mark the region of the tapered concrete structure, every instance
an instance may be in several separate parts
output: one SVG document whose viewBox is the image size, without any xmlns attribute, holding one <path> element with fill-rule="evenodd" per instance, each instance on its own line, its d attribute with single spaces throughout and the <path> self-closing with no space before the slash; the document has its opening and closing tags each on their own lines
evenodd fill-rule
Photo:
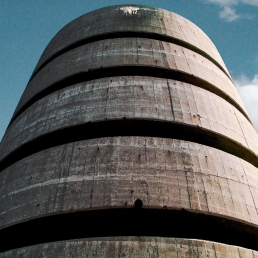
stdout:
<svg viewBox="0 0 258 258">
<path fill-rule="evenodd" d="M 258 169 L 258 138 L 229 74 L 216 48 L 211 41 L 198 27 L 179 15 L 157 8 L 141 6 L 113 6 L 94 11 L 76 19 L 59 31 L 46 48 L 41 57 L 23 94 L 1 143 L 0 156 L 0 213 L 1 257 L 243 257 L 258 257 Z"/>
</svg>

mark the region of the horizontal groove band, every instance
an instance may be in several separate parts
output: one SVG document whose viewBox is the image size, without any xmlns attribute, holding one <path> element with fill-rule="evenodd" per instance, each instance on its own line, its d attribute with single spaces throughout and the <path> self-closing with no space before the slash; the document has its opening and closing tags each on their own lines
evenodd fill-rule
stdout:
<svg viewBox="0 0 258 258">
<path fill-rule="evenodd" d="M 223 71 L 230 80 L 232 80 L 228 73 L 225 70 L 217 61 L 204 51 L 193 45 L 189 43 L 184 41 L 167 35 L 155 33 L 141 32 L 128 31 L 126 32 L 115 32 L 98 35 L 93 36 L 76 42 L 60 50 L 54 54 L 40 65 L 33 73 L 29 81 L 31 81 L 36 74 L 46 65 L 57 57 L 73 49 L 89 43 L 95 42 L 100 40 L 118 38 L 126 38 L 135 37 L 153 39 L 163 41 L 170 43 L 176 44 L 180 46 L 184 47 L 197 53 L 201 55 L 206 58 L 213 63 L 221 70 Z"/>
<path fill-rule="evenodd" d="M 242 145 L 223 135 L 215 133 L 209 130 L 194 126 L 185 125 L 180 123 L 159 121 L 128 119 L 124 118 L 124 120 L 114 120 L 83 124 L 54 131 L 43 135 L 21 146 L 12 152 L 0 162 L 0 171 L 1 171 L 18 161 L 28 156 L 45 149 L 64 144 L 77 141 L 103 137 L 126 136 L 145 136 L 177 139 L 189 141 L 213 147 L 236 156 L 250 163 L 256 167 L 258 167 L 258 157 L 252 152 Z"/>
<path fill-rule="evenodd" d="M 23 247 L 44 243 L 67 240 L 97 237 L 126 236 L 154 236 L 198 239 L 216 242 L 257 250 L 258 229 L 256 225 L 244 223 L 238 220 L 233 220 L 229 217 L 218 217 L 213 214 L 196 213 L 186 209 L 176 210 L 163 209 L 143 208 L 135 206 L 134 208 L 119 207 L 114 209 L 106 209 L 82 211 L 74 212 L 42 217 L 5 228 L 0 231 L 0 239 L 1 243 L 0 252 Z"/>
<path fill-rule="evenodd" d="M 78 74 L 101 68 L 122 67 L 130 67 L 134 66 L 143 67 L 151 67 L 174 70 L 194 76 L 208 82 L 232 98 L 245 110 L 243 104 L 235 87 L 229 78 L 211 62 L 205 58 L 194 52 L 174 44 L 149 39 L 131 38 L 113 39 L 99 41 L 98 44 L 93 43 L 79 47 L 70 51 L 55 59 L 42 69 L 27 86 L 17 106 L 15 113 L 28 101 L 34 96 L 46 88 L 58 82 L 75 75 Z"/>
<path fill-rule="evenodd" d="M 118 66 L 103 68 L 94 69 L 87 72 L 79 73 L 69 77 L 57 82 L 46 88 L 39 93 L 35 95 L 20 108 L 13 116 L 8 126 L 9 127 L 16 118 L 24 111 L 34 103 L 40 99 L 56 91 L 77 83 L 108 77 L 125 76 L 146 76 L 150 77 L 172 79 L 180 81 L 191 84 L 209 91 L 217 95 L 222 98 L 228 102 L 240 111 L 248 120 L 251 123 L 250 119 L 241 106 L 232 98 L 207 81 L 193 75 L 176 70 L 150 66 L 135 66 Z"/>
</svg>

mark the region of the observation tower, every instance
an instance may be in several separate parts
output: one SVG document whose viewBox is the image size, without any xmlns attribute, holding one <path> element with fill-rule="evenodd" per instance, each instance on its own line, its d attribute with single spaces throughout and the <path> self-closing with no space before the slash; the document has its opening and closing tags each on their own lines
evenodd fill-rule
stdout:
<svg viewBox="0 0 258 258">
<path fill-rule="evenodd" d="M 258 138 L 221 56 L 212 42 L 201 29 L 186 19 L 172 12 L 147 6 L 130 5 L 107 7 L 87 13 L 71 22 L 58 32 L 45 49 L 17 106 L 0 146 L 0 257 L 190 257 L 258 257 L 258 156 Z"/>
</svg>

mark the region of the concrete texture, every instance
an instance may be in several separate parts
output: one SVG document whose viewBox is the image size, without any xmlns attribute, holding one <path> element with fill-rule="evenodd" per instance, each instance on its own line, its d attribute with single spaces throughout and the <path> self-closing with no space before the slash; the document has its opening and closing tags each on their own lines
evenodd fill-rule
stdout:
<svg viewBox="0 0 258 258">
<path fill-rule="evenodd" d="M 0 160 L 21 145 L 34 139 L 40 136 L 62 128 L 74 126 L 89 122 L 95 122 L 108 120 L 129 119 L 139 119 L 158 120 L 185 124 L 207 129 L 232 139 L 258 155 L 258 137 L 253 127 L 247 119 L 233 106 L 223 99 L 212 93 L 196 86 L 173 80 L 133 76 L 129 77 L 121 77 L 105 78 L 73 85 L 64 89 L 55 92 L 36 102 L 19 116 L 9 128 L 2 141 L 1 145 Z"/>
<path fill-rule="evenodd" d="M 30 99 L 35 95 L 46 88 L 70 76 L 84 72 L 88 72 L 95 69 L 124 66 L 154 67 L 170 69 L 186 73 L 195 78 L 196 77 L 208 82 L 216 89 L 221 91 L 236 102 L 241 108 L 245 110 L 235 87 L 230 79 L 214 64 L 202 56 L 192 51 L 174 44 L 151 39 L 137 38 L 121 38 L 117 39 L 109 39 L 87 44 L 69 51 L 56 58 L 41 69 L 29 83 L 17 107 L 16 112 Z M 101 70 L 98 72 L 101 74 Z"/>
<path fill-rule="evenodd" d="M 154 257 L 169 258 L 173 257 L 182 258 L 210 258 L 214 257 L 219 258 L 240 258 L 245 257 L 254 258 L 258 257 L 258 252 L 243 248 L 213 242 L 190 239 L 164 238 L 158 237 L 111 237 L 109 238 L 103 238 L 83 239 L 79 240 L 50 243 L 32 246 L 25 248 L 18 249 L 0 254 L 0 258 L 37 257 L 73 258 L 76 257 L 104 257 L 108 258 L 113 257 L 149 257 L 156 258 Z"/>
<path fill-rule="evenodd" d="M 112 137 L 82 141 L 59 146 L 37 153 L 17 162 L 0 173 L 1 188 L 0 197 L 1 217 L 0 226 L 4 227 L 36 217 L 63 212 L 114 207 L 133 207 L 135 200 L 139 199 L 143 201 L 143 208 L 161 208 L 165 206 L 169 209 L 186 209 L 218 214 L 246 221 L 251 223 L 258 224 L 258 169 L 246 162 L 234 156 L 210 147 L 186 141 L 168 139 L 144 137 Z"/>
<path fill-rule="evenodd" d="M 75 43 L 88 38 L 99 35 L 104 35 L 110 33 L 128 32 L 149 33 L 161 35 L 166 35 L 192 45 L 208 54 L 222 66 L 227 71 L 226 67 L 220 55 L 212 42 L 203 31 L 190 21 L 181 16 L 171 12 L 157 8 L 140 6 L 137 5 L 139 8 L 137 15 L 128 16 L 120 9 L 125 6 L 112 6 L 93 11 L 78 18 L 71 22 L 58 32 L 48 45 L 42 55 L 35 69 L 35 70 L 54 54 L 59 51 Z"/>
<path fill-rule="evenodd" d="M 23 94 L 0 146 L 0 247 L 0 257 L 241 257 L 257 257 L 258 219 L 258 138 L 224 64 L 213 43 L 199 28 L 181 16 L 157 8 L 138 6 L 113 6 L 94 11 L 71 22 L 60 31 L 47 46 Z M 98 212 L 96 224 L 101 225 L 100 229 L 90 231 L 92 221 L 86 219 Z M 123 214 L 128 217 L 123 224 L 111 221 Z M 163 230 L 155 231 L 159 224 L 155 221 L 156 215 L 163 224 Z M 74 229 L 73 224 L 78 219 L 82 226 Z M 62 228 L 60 235 L 57 226 L 59 217 Z M 145 220 L 148 225 L 141 232 Z M 109 220 L 113 227 L 109 228 Z"/>
</svg>

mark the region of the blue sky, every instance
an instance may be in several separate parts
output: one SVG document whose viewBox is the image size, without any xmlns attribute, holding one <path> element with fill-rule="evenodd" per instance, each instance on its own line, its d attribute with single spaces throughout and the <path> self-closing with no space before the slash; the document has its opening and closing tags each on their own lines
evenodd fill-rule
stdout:
<svg viewBox="0 0 258 258">
<path fill-rule="evenodd" d="M 0 139 L 2 138 L 10 119 L 33 70 L 44 49 L 53 36 L 65 25 L 72 20 L 83 14 L 98 8 L 111 5 L 122 4 L 139 4 L 153 6 L 165 9 L 181 15 L 195 23 L 198 26 L 210 37 L 218 49 L 244 101 L 255 127 L 258 133 L 258 15 L 258 0 L 169 0 L 151 1 L 139 0 L 135 1 L 113 0 L 98 0 L 96 1 L 88 0 L 0 0 L 0 114 Z"/>
</svg>

